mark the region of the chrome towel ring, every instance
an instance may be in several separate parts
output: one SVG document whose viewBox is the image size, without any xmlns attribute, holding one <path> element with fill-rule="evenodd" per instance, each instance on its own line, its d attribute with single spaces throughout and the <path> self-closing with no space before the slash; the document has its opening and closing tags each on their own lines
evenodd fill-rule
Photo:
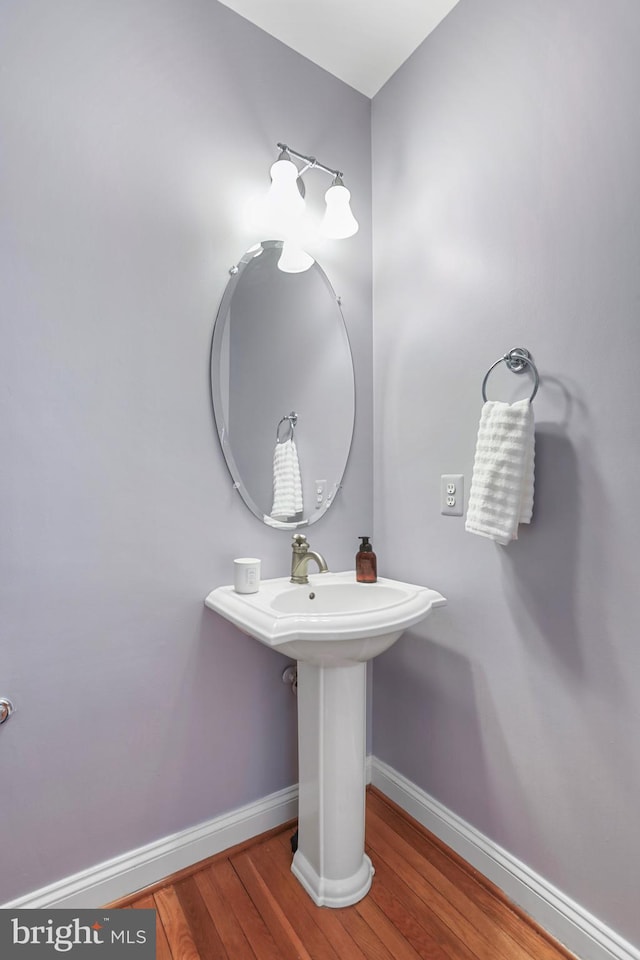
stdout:
<svg viewBox="0 0 640 960">
<path fill-rule="evenodd" d="M 539 374 L 528 350 L 524 348 L 514 348 L 494 362 L 487 372 L 482 383 L 482 396 L 484 401 L 487 402 L 486 389 L 486 385 L 490 374 L 500 363 L 505 362 L 511 371 L 518 374 L 522 373 L 528 366 L 534 376 L 534 385 L 529 401 L 532 402 L 538 390 L 539 384 Z"/>
<path fill-rule="evenodd" d="M 293 440 L 294 436 L 294 431 L 297 424 L 298 416 L 293 410 L 291 413 L 282 417 L 279 422 L 276 431 L 276 439 L 279 444 L 285 441 L 280 436 L 280 428 L 283 423 L 288 422 L 289 434 L 288 439 Z"/>
<path fill-rule="evenodd" d="M 7 698 L 0 698 L 0 724 L 4 723 L 11 715 L 13 713 L 14 709 L 13 703 Z"/>
</svg>

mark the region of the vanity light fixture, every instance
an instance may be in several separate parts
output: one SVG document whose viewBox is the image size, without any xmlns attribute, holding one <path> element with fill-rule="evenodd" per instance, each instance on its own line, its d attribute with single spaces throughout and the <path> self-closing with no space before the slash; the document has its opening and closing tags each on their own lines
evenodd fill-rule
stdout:
<svg viewBox="0 0 640 960">
<path fill-rule="evenodd" d="M 340 175 L 336 175 L 332 184 L 325 194 L 326 209 L 321 227 L 321 231 L 325 237 L 332 239 L 343 239 L 354 235 L 359 230 L 359 225 L 351 210 L 350 203 L 350 191 L 345 187 Z"/>
<path fill-rule="evenodd" d="M 305 208 L 305 185 L 302 178 L 311 168 L 322 171 L 332 176 L 332 184 L 325 193 L 326 209 L 319 231 L 322 236 L 329 239 L 343 239 L 354 235 L 360 227 L 350 208 L 350 191 L 344 186 L 342 171 L 330 168 L 313 157 L 302 154 L 283 143 L 277 143 L 280 154 L 270 170 L 272 180 L 266 200 L 269 218 L 277 227 L 276 231 L 284 241 L 283 252 L 278 265 L 284 272 L 301 272 L 309 268 L 314 262 L 313 258 L 303 250 L 298 238 L 302 233 L 302 219 Z M 294 163 L 294 159 L 302 163 L 301 167 Z"/>
<path fill-rule="evenodd" d="M 302 216 L 305 209 L 305 202 L 302 194 L 298 188 L 299 169 L 288 157 L 284 149 L 270 169 L 271 183 L 265 202 L 267 215 L 279 223 L 280 228 L 284 233 L 288 233 Z"/>
</svg>

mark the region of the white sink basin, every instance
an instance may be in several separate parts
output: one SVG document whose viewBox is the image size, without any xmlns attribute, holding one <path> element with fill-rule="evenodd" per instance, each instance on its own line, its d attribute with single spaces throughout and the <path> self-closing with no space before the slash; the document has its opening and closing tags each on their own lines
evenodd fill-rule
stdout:
<svg viewBox="0 0 640 960">
<path fill-rule="evenodd" d="M 307 585 L 292 584 L 287 577 L 262 581 L 256 594 L 239 594 L 230 586 L 219 587 L 208 595 L 205 602 L 207 606 L 259 641 L 296 660 L 323 665 L 344 665 L 368 660 L 389 648 L 406 629 L 425 618 L 432 608 L 446 603 L 445 598 L 432 589 L 380 577 L 375 584 L 356 583 L 354 572 L 311 574 Z"/>
</svg>

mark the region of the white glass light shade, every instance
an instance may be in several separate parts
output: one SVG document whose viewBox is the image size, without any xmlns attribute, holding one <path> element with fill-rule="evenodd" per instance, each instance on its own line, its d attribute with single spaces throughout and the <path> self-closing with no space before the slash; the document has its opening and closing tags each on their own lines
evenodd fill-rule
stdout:
<svg viewBox="0 0 640 960">
<path fill-rule="evenodd" d="M 286 233 L 300 218 L 304 214 L 305 202 L 298 189 L 297 182 L 299 170 L 291 160 L 279 159 L 272 166 L 270 171 L 272 181 L 265 202 L 265 214 L 279 233 Z"/>
<path fill-rule="evenodd" d="M 315 260 L 292 240 L 285 240 L 283 244 L 282 252 L 277 265 L 281 271 L 289 273 L 300 273 L 305 271 L 313 265 Z"/>
<path fill-rule="evenodd" d="M 347 238 L 355 234 L 359 227 L 358 223 L 353 214 L 350 207 L 350 191 L 341 183 L 334 183 L 325 193 L 326 211 L 321 226 L 321 233 L 326 237 L 332 239 L 342 239 Z"/>
</svg>

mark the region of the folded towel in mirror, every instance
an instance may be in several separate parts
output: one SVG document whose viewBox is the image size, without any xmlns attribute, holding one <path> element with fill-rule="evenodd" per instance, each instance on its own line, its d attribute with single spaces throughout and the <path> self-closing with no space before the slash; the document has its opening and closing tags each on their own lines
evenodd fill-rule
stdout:
<svg viewBox="0 0 640 960">
<path fill-rule="evenodd" d="M 273 467 L 273 504 L 270 516 L 275 519 L 283 519 L 292 518 L 303 512 L 303 502 L 302 487 L 299 463 L 296 445 L 294 440 L 288 439 L 283 442 L 277 442 L 274 450 Z"/>
</svg>

